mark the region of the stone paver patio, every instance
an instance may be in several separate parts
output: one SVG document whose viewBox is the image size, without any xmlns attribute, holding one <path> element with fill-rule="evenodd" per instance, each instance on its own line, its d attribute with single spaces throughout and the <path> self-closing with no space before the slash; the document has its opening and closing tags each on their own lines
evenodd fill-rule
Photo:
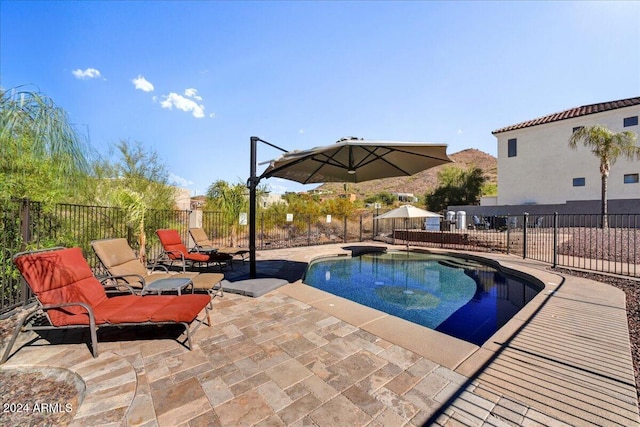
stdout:
<svg viewBox="0 0 640 427">
<path fill-rule="evenodd" d="M 522 425 L 526 426 L 601 425 L 640 426 L 623 292 L 613 287 L 583 279 L 552 274 L 540 264 L 504 255 L 489 255 L 504 266 L 536 277 L 546 288 L 481 348 L 320 291 L 295 280 L 310 259 L 327 254 L 351 253 L 343 248 L 353 245 L 329 245 L 320 247 L 277 250 L 259 252 L 258 272 L 265 275 L 285 278 L 293 282 L 256 299 L 228 293 L 213 300 L 212 327 L 201 327 L 194 336 L 195 348 L 190 352 L 174 339 L 181 333 L 170 328 L 139 331 L 135 328 L 106 330 L 99 338 L 100 357 L 92 359 L 85 336 L 76 333 L 55 337 L 65 344 L 50 344 L 41 339 L 20 347 L 35 336 L 22 335 L 16 352 L 2 368 L 29 367 L 65 368 L 78 375 L 86 386 L 72 425 L 198 426 L 203 425 L 317 426 Z M 242 276 L 247 271 L 239 266 L 227 275 L 230 281 Z"/>
</svg>

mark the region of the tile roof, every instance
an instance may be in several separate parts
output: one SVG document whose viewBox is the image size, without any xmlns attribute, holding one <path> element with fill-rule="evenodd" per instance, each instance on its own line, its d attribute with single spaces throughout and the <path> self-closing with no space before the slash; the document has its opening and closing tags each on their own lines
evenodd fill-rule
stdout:
<svg viewBox="0 0 640 427">
<path fill-rule="evenodd" d="M 573 108 L 560 112 L 509 126 L 493 131 L 492 134 L 496 134 L 508 131 L 550 123 L 563 120 L 607 111 L 636 105 L 640 105 L 640 96 L 626 99 L 587 105 Z"/>
</svg>

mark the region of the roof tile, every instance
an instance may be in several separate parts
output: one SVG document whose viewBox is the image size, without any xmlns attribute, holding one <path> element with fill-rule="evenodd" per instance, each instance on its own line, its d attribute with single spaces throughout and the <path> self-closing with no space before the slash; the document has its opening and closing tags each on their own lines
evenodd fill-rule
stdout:
<svg viewBox="0 0 640 427">
<path fill-rule="evenodd" d="M 523 122 L 496 130 L 492 132 L 493 135 L 500 133 L 534 126 L 592 114 L 640 104 L 640 96 L 631 98 L 588 105 L 577 107 L 560 112 Z"/>
</svg>

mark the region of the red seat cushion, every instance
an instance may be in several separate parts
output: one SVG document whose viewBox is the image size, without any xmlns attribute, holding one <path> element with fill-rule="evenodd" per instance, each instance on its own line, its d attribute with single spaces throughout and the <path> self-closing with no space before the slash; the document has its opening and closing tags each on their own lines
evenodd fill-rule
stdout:
<svg viewBox="0 0 640 427">
<path fill-rule="evenodd" d="M 94 277 L 90 267 L 83 256 L 80 248 L 70 248 L 52 251 L 27 254 L 17 257 L 15 262 L 19 270 L 43 306 L 71 302 L 81 302 L 93 307 L 98 305 L 108 299 L 102 284 Z M 57 327 L 69 323 L 64 318 L 87 312 L 85 308 L 76 305 L 48 311 L 51 322 Z"/>
<path fill-rule="evenodd" d="M 156 231 L 160 241 L 163 246 L 164 250 L 167 252 L 170 259 L 179 259 L 181 258 L 178 252 L 186 256 L 188 253 L 187 247 L 183 244 L 179 234 L 178 234 L 177 230 L 171 229 L 161 229 Z"/>
<path fill-rule="evenodd" d="M 211 301 L 211 297 L 206 294 L 190 294 L 188 295 L 173 296 L 174 299 L 171 301 L 169 306 L 163 310 L 159 310 L 152 314 L 150 320 L 156 322 L 172 321 L 177 322 L 192 322 L 205 306 L 207 306 Z M 143 298 L 155 298 L 164 297 L 166 296 L 146 296 Z"/>
<path fill-rule="evenodd" d="M 228 261 L 232 259 L 232 255 L 213 253 L 198 253 L 196 252 L 190 253 L 182 242 L 181 238 L 177 230 L 171 229 L 161 229 L 156 231 L 160 241 L 168 255 L 170 259 L 178 260 L 181 259 L 179 253 L 183 253 L 184 259 L 199 262 L 224 261 Z"/>
<path fill-rule="evenodd" d="M 189 295 L 149 295 L 143 296 L 131 295 L 114 297 L 110 298 L 95 309 L 95 315 L 98 323 L 109 323 L 113 324 L 124 323 L 163 322 L 165 321 L 182 322 L 191 323 L 204 307 L 210 302 L 210 296 L 203 294 Z"/>
</svg>

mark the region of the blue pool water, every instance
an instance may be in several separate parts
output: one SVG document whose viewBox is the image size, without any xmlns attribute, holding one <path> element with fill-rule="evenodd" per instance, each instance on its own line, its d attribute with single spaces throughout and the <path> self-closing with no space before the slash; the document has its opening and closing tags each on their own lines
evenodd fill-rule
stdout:
<svg viewBox="0 0 640 427">
<path fill-rule="evenodd" d="M 392 252 L 349 257 L 327 258 L 310 263 L 303 282 L 314 287 L 475 344 L 481 345 L 510 319 L 540 291 L 539 287 L 504 274 L 494 268 L 471 260 L 450 256 L 420 253 Z"/>
</svg>

